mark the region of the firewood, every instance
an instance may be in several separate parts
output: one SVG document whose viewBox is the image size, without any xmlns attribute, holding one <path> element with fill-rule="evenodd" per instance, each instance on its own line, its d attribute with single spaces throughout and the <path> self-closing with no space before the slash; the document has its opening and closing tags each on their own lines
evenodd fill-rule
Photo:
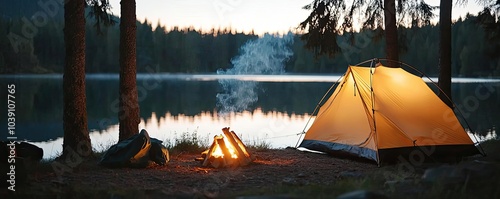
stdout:
<svg viewBox="0 0 500 199">
<path fill-rule="evenodd" d="M 201 153 L 201 157 L 203 158 L 207 157 L 207 155 L 210 149 L 208 149 L 206 150 Z"/>
<path fill-rule="evenodd" d="M 246 146 L 236 134 L 234 131 L 231 131 L 231 135 L 232 134 L 234 138 L 242 149 L 245 154 L 248 158 L 250 162 L 254 160 L 256 158 L 247 150 Z"/>
<path fill-rule="evenodd" d="M 203 161 L 206 159 L 203 157 L 199 157 L 194 159 L 196 160 L 194 161 Z"/>
<path fill-rule="evenodd" d="M 211 159 L 210 164 L 212 167 L 216 168 L 220 168 L 225 167 L 226 164 L 224 158 L 222 157 L 213 157 L 213 156 L 209 159 Z"/>
<path fill-rule="evenodd" d="M 241 141 L 234 132 L 230 132 L 228 127 L 225 128 L 222 129 L 222 130 L 228 141 L 233 145 L 237 152 L 239 161 L 241 164 L 239 165 L 247 165 L 252 161 L 249 154 L 246 150 L 245 147 Z M 239 144 L 238 142 L 239 140 Z"/>
<path fill-rule="evenodd" d="M 229 126 L 222 129 L 224 134 L 214 136 L 214 140 L 210 148 L 205 151 L 201 153 L 201 158 L 194 159 L 198 161 L 203 161 L 202 166 L 210 166 L 216 168 L 227 167 L 232 166 L 230 167 L 244 166 L 248 164 L 253 161 L 253 156 L 247 151 L 246 147 L 234 131 L 229 131 Z M 223 156 L 215 157 L 214 154 L 218 147 L 221 151 Z M 233 154 L 237 156 L 236 158 L 233 158 Z M 230 150 L 230 146 L 233 148 Z"/>
<path fill-rule="evenodd" d="M 251 154 L 247 151 L 247 149 L 245 145 L 236 134 L 234 131 L 232 131 L 230 132 L 235 141 L 237 142 L 239 146 L 248 158 L 249 157 L 250 157 Z"/>
<path fill-rule="evenodd" d="M 215 147 L 217 143 L 214 141 L 211 146 L 208 150 L 207 154 L 204 161 L 203 161 L 202 165 L 204 166 L 208 166 L 209 162 L 208 160 L 212 155 L 212 154 L 215 149 Z M 217 136 L 214 136 L 214 138 L 215 140 Z"/>
<path fill-rule="evenodd" d="M 224 154 L 224 158 L 223 158 L 226 164 L 224 165 L 231 165 L 234 161 L 230 152 L 229 149 L 225 143 L 225 142 L 221 135 L 221 138 L 216 140 L 217 143 L 219 147 L 223 153 Z"/>
</svg>

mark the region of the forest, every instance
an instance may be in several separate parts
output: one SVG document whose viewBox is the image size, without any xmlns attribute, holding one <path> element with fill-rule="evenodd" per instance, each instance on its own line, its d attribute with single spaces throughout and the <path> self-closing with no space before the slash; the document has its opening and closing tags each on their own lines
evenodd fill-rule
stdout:
<svg viewBox="0 0 500 199">
<path fill-rule="evenodd" d="M 167 29 L 161 24 L 153 25 L 147 20 L 137 22 L 137 69 L 139 73 L 157 72 L 166 73 L 214 73 L 218 70 L 230 68 L 232 59 L 240 53 L 240 47 L 250 40 L 258 39 L 259 35 L 234 31 L 229 28 L 223 29 L 199 30 L 192 28 L 177 28 Z M 38 25 L 29 8 L 21 13 L 14 14 L 7 12 L 0 16 L 0 73 L 63 73 L 64 53 L 63 18 L 61 12 Z M 294 41 L 290 47 L 294 54 L 285 64 L 285 72 L 290 73 L 342 73 L 349 64 L 353 65 L 375 57 L 384 57 L 385 42 L 380 30 L 362 30 L 358 32 L 341 35 L 337 41 L 343 52 L 333 57 L 321 56 L 317 57 L 310 51 L 304 48 L 304 43 L 300 38 L 300 33 L 294 33 Z M 499 44 L 492 44 L 488 37 L 487 31 L 475 15 L 467 15 L 464 19 L 460 18 L 452 24 L 452 66 L 453 76 L 482 77 L 500 77 L 500 56 L 498 56 Z M 439 26 L 435 25 L 409 28 L 398 27 L 401 55 L 400 60 L 413 66 L 431 76 L 438 75 L 439 51 Z M 87 19 L 86 30 L 86 73 L 119 73 L 119 18 L 115 18 L 117 24 L 107 27 L 101 26 L 99 31 L 92 20 Z"/>
</svg>

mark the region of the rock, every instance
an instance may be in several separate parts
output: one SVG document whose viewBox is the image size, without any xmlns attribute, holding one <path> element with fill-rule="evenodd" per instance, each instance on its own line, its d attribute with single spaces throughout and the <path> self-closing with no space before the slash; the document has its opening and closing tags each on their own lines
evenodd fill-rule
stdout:
<svg viewBox="0 0 500 199">
<path fill-rule="evenodd" d="M 62 185 L 63 186 L 68 185 L 68 183 L 62 179 L 57 179 L 53 180 L 50 182 L 56 185 Z"/>
<path fill-rule="evenodd" d="M 430 168 L 426 170 L 425 171 L 422 177 L 422 182 L 424 183 L 433 184 L 439 181 L 450 181 L 460 183 L 464 181 L 465 177 L 459 173 L 457 173 L 457 172 L 453 166 L 446 165 L 434 168 Z"/>
<path fill-rule="evenodd" d="M 381 193 L 376 192 L 372 191 L 362 190 L 358 190 L 356 191 L 348 192 L 340 195 L 336 198 L 339 199 L 387 199 L 388 197 Z"/>
<path fill-rule="evenodd" d="M 403 179 L 405 180 L 395 180 L 387 181 L 384 183 L 384 187 L 390 190 L 395 191 L 397 190 L 398 193 L 403 194 L 413 194 L 411 195 L 422 193 L 422 192 L 428 190 L 414 181 L 416 180 L 407 179 Z"/>
<path fill-rule="evenodd" d="M 7 187 L 12 184 L 6 180 L 14 178 L 16 185 L 22 185 L 28 183 L 28 178 L 35 170 L 43 156 L 43 150 L 35 145 L 25 142 L 14 142 L 0 141 L 0 158 L 3 160 L 0 160 L 0 172 L 3 173 L 1 178 L 0 187 Z M 12 170 L 11 166 L 16 167 Z M 16 174 L 8 174 L 12 172 Z"/>
<path fill-rule="evenodd" d="M 309 185 L 310 183 L 309 181 L 303 178 L 295 178 L 291 177 L 287 177 L 283 179 L 281 183 L 283 185 L 298 186 Z"/>
<path fill-rule="evenodd" d="M 355 171 L 344 171 L 339 174 L 339 176 L 342 178 L 359 178 L 364 176 L 363 173 Z"/>
<path fill-rule="evenodd" d="M 384 182 L 384 187 L 389 188 L 393 188 L 400 183 L 399 182 L 398 180 L 392 180 Z"/>
<path fill-rule="evenodd" d="M 287 185 L 298 185 L 299 183 L 293 178 L 287 177 L 282 180 L 282 184 Z"/>
<path fill-rule="evenodd" d="M 422 182 L 432 184 L 438 182 L 438 181 L 445 184 L 460 184 L 466 181 L 474 182 L 475 181 L 481 181 L 489 178 L 493 176 L 497 175 L 498 170 L 498 166 L 488 162 L 478 161 L 473 161 L 469 162 L 465 162 L 458 165 L 452 165 L 454 166 L 446 165 L 434 168 L 427 169 L 422 177 Z"/>
<path fill-rule="evenodd" d="M 269 196 L 242 196 L 235 198 L 238 199 L 301 199 L 298 197 L 291 196 L 285 195 L 278 195 L 272 196 L 273 195 Z"/>
<path fill-rule="evenodd" d="M 16 149 L 15 147 L 16 152 L 16 156 L 26 158 L 24 159 L 29 159 L 34 162 L 39 162 L 43 157 L 43 149 L 35 145 L 25 142 L 19 142 L 17 143 L 16 144 Z"/>
<path fill-rule="evenodd" d="M 296 176 L 299 178 L 303 178 L 307 176 L 303 173 L 300 173 Z"/>
<path fill-rule="evenodd" d="M 461 169 L 460 167 L 462 173 L 469 176 L 469 180 L 474 181 L 481 181 L 485 179 L 488 179 L 492 177 L 497 175 L 499 171 L 499 167 L 498 166 L 494 164 L 489 162 L 481 161 L 475 160 L 477 161 L 468 162 L 462 165 Z"/>
</svg>

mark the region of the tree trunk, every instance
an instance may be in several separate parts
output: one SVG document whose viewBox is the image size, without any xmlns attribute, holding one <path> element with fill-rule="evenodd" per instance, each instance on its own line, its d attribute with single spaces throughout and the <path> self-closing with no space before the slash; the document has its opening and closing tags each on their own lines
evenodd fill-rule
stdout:
<svg viewBox="0 0 500 199">
<path fill-rule="evenodd" d="M 390 60 L 399 61 L 399 52 L 398 37 L 396 21 L 396 15 L 395 0 L 384 0 L 384 16 L 385 28 L 386 50 L 386 58 Z M 387 65 L 393 67 L 397 67 L 397 62 L 389 61 L 388 60 Z"/>
<path fill-rule="evenodd" d="M 64 136 L 62 157 L 73 156 L 74 152 L 78 152 L 80 156 L 86 156 L 91 153 L 84 153 L 80 150 L 90 151 L 91 147 L 91 143 L 88 131 L 87 118 L 85 84 L 85 17 L 84 15 L 85 1 L 80 0 L 67 1 L 64 5 L 64 20 L 65 62 L 63 80 L 63 124 Z"/>
<path fill-rule="evenodd" d="M 119 141 L 124 140 L 138 133 L 138 125 L 140 121 L 139 114 L 138 95 L 136 81 L 136 4 L 135 0 L 121 0 L 120 40 L 120 56 L 119 60 L 120 68 L 120 83 L 119 94 L 120 98 L 119 105 Z"/>
<path fill-rule="evenodd" d="M 443 102 L 445 102 L 449 107 L 453 107 L 453 103 L 451 100 L 451 28 L 452 6 L 452 0 L 440 0 L 440 16 L 439 20 L 440 28 L 440 48 L 439 71 L 439 76 L 438 85 L 440 88 L 439 96 Z"/>
</svg>

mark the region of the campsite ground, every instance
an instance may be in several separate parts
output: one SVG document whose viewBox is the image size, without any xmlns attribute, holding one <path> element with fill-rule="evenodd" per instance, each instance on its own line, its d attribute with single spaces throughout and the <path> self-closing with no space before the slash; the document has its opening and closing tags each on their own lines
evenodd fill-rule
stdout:
<svg viewBox="0 0 500 199">
<path fill-rule="evenodd" d="M 167 166 L 152 166 L 145 169 L 134 169 L 130 168 L 116 169 L 110 169 L 98 166 L 96 158 L 84 162 L 61 175 L 54 171 L 54 162 L 39 165 L 39 169 L 30 176 L 31 181 L 26 185 L 18 186 L 14 196 L 18 198 L 231 198 L 244 195 L 266 195 L 305 198 L 332 198 L 346 192 L 357 190 L 368 190 L 375 194 L 382 194 L 391 198 L 407 197 L 422 198 L 449 198 L 475 196 L 475 198 L 500 196 L 498 177 L 499 163 L 498 155 L 492 157 L 471 159 L 449 167 L 445 171 L 460 167 L 485 171 L 483 163 L 476 166 L 476 162 L 487 162 L 486 170 L 490 170 L 494 173 L 472 173 L 462 182 L 456 175 L 449 179 L 424 182 L 422 176 L 426 168 L 438 168 L 444 166 L 434 164 L 408 168 L 404 164 L 380 167 L 372 162 L 360 160 L 338 158 L 326 155 L 298 151 L 293 149 L 268 149 L 266 150 L 253 151 L 256 158 L 252 164 L 241 168 L 232 168 L 218 169 L 202 167 L 194 158 L 200 157 L 199 153 L 179 153 L 171 155 L 171 160 Z M 498 142 L 486 149 L 495 151 L 500 148 Z M 7 194 L 4 189 L 0 194 Z M 476 178 L 471 175 L 484 177 Z M 467 165 L 474 163 L 472 167 Z"/>
</svg>

